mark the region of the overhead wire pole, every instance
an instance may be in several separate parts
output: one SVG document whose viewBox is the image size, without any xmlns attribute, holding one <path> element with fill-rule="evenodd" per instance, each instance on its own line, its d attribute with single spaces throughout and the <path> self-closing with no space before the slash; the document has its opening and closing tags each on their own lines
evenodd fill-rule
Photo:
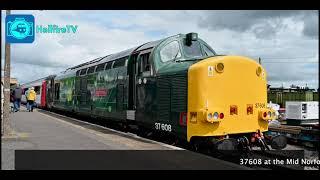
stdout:
<svg viewBox="0 0 320 180">
<path fill-rule="evenodd" d="M 11 135 L 12 134 L 12 130 L 11 125 L 9 114 L 10 114 L 10 44 L 6 42 L 5 43 L 5 51 L 4 78 L 4 101 L 3 110 L 2 135 L 3 137 L 7 137 Z M 10 15 L 11 11 L 10 10 L 6 10 L 6 16 L 9 15 Z"/>
</svg>

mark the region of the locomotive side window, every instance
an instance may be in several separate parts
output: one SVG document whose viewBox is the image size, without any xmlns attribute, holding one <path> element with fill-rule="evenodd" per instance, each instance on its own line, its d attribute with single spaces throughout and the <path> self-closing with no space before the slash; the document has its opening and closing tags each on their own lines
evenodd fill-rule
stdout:
<svg viewBox="0 0 320 180">
<path fill-rule="evenodd" d="M 164 47 L 160 50 L 160 55 L 162 62 L 166 62 L 175 59 L 173 58 L 177 58 L 181 57 L 181 54 L 178 41 L 174 41 L 172 42 L 171 42 Z"/>
<path fill-rule="evenodd" d="M 104 67 L 106 63 L 101 63 L 103 64 L 99 64 L 96 69 L 96 73 L 97 72 L 104 70 Z"/>
<path fill-rule="evenodd" d="M 87 74 L 90 74 L 94 72 L 96 66 L 93 66 L 89 68 Z"/>
<path fill-rule="evenodd" d="M 86 69 L 82 69 L 80 73 L 80 75 L 85 75 L 87 71 L 87 67 Z"/>
<path fill-rule="evenodd" d="M 76 73 L 76 76 L 79 76 L 80 75 L 80 71 L 82 70 L 78 70 Z"/>
<path fill-rule="evenodd" d="M 114 62 L 114 66 L 112 67 L 115 68 L 125 66 L 127 57 L 126 57 L 119 59 Z"/>
<path fill-rule="evenodd" d="M 107 64 L 105 69 L 108 70 L 106 69 L 111 69 L 114 61 L 110 61 L 112 62 L 108 62 L 108 64 Z"/>
</svg>

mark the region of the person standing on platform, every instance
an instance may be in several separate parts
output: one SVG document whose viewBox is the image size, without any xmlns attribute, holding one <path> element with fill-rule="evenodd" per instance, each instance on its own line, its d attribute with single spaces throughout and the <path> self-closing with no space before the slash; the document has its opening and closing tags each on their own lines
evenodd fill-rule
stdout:
<svg viewBox="0 0 320 180">
<path fill-rule="evenodd" d="M 29 105 L 28 106 L 28 110 L 29 112 L 33 112 L 34 101 L 36 100 L 36 92 L 34 91 L 34 87 L 31 87 L 30 91 L 28 93 L 27 99 L 28 99 L 27 101 Z"/>
<path fill-rule="evenodd" d="M 28 99 L 29 93 L 31 89 L 32 88 L 28 88 L 25 92 L 25 96 L 27 104 L 26 103 L 27 109 L 28 110 L 29 110 L 29 106 Z"/>
<path fill-rule="evenodd" d="M 14 100 L 15 98 L 14 102 L 14 106 L 15 112 L 19 111 L 20 109 L 21 100 L 22 94 L 22 90 L 20 86 L 19 86 L 15 88 L 14 93 Z"/>
</svg>

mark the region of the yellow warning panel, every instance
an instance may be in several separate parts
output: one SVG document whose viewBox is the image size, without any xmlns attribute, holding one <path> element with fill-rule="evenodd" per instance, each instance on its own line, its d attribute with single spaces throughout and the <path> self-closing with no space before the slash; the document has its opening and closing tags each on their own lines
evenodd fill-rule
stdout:
<svg viewBox="0 0 320 180">
<path fill-rule="evenodd" d="M 266 73 L 264 69 L 260 64 L 253 60 L 245 57 L 237 56 L 224 56 L 222 57 L 213 57 L 206 59 L 194 64 L 189 68 L 188 75 L 188 115 L 187 138 L 189 142 L 191 137 L 200 136 L 221 136 L 230 134 L 249 133 L 259 130 L 264 133 L 268 128 L 268 120 L 262 118 L 260 114 L 266 111 L 267 103 L 267 86 Z M 256 104 L 262 104 L 258 107 Z"/>
</svg>

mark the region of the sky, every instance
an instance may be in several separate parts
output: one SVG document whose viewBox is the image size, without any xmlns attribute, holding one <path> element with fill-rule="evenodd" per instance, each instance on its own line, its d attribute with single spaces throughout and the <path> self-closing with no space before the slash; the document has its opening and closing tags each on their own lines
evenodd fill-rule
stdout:
<svg viewBox="0 0 320 180">
<path fill-rule="evenodd" d="M 274 11 L 266 10 L 194 10 L 190 11 L 186 10 L 140 10 L 134 11 L 130 10 L 94 11 L 65 11 L 47 10 L 43 11 L 13 10 L 10 14 L 32 14 L 35 18 L 35 25 L 47 26 L 53 24 L 61 27 L 67 25 L 78 25 L 77 33 L 71 34 L 46 34 L 36 33 L 35 40 L 32 44 L 11 44 L 11 76 L 17 78 L 21 84 L 53 74 L 59 73 L 67 68 L 96 58 L 128 49 L 139 45 L 143 43 L 160 39 L 180 33 L 197 32 L 200 38 L 207 42 L 218 54 L 246 56 L 255 59 L 261 58 L 263 67 L 266 68 L 268 83 L 273 87 L 296 85 L 301 86 L 306 85 L 310 88 L 319 88 L 319 69 L 319 11 L 279 10 Z M 4 37 L 4 29 L 5 11 L 2 11 L 1 22 L 1 35 Z M 4 63 L 4 38 L 1 38 L 1 52 L 2 67 Z"/>
</svg>

